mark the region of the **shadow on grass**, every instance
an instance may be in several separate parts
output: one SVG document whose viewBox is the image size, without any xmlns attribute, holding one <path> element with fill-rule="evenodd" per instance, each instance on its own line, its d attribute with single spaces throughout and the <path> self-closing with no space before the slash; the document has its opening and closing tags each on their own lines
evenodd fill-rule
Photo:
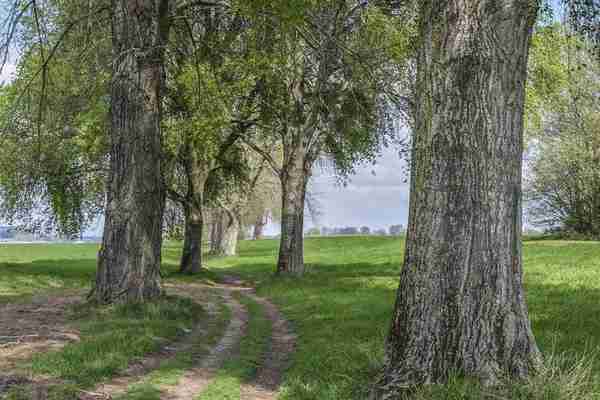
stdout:
<svg viewBox="0 0 600 400">
<path fill-rule="evenodd" d="M 66 289 L 88 288 L 95 274 L 96 262 L 92 259 L 85 259 L 77 260 L 71 259 L 59 260 L 53 259 L 51 260 L 38 260 L 27 263 L 0 263 L 0 303 L 10 302 L 20 297 L 34 295 L 45 292 Z"/>
<path fill-rule="evenodd" d="M 600 348 L 600 290 L 593 288 L 574 288 L 566 286 L 545 285 L 530 283 L 527 286 L 528 301 L 533 330 L 541 349 L 545 352 L 549 352 L 554 349 L 560 353 L 565 352 L 583 353 Z M 596 370 L 600 372 L 600 365 L 596 365 Z"/>
<path fill-rule="evenodd" d="M 291 321 L 299 337 L 298 347 L 293 366 L 287 376 L 282 398 L 298 400 L 319 399 L 362 399 L 358 388 L 368 386 L 381 362 L 384 340 L 392 313 L 401 262 L 400 241 L 395 239 L 325 238 L 306 241 L 307 274 L 300 278 L 277 278 L 273 276 L 277 252 L 276 240 L 243 242 L 240 257 L 205 257 L 209 270 L 196 277 L 175 275 L 180 251 L 178 244 L 169 244 L 164 249 L 163 271 L 168 280 L 181 279 L 186 281 L 211 280 L 218 282 L 221 275 L 234 274 L 257 285 L 259 295 L 271 298 Z M 548 352 L 583 354 L 591 347 L 600 347 L 600 289 L 594 280 L 598 250 L 593 245 L 578 246 L 547 243 L 526 246 L 527 295 L 534 332 L 543 351 Z M 81 281 L 86 284 L 91 280 L 95 266 L 94 259 L 76 260 L 41 260 L 25 264 L 0 264 L 0 296 L 4 284 L 14 278 L 46 281 L 57 278 L 76 284 Z M 578 286 L 572 282 L 573 277 L 582 283 Z"/>
<path fill-rule="evenodd" d="M 299 346 L 292 369 L 286 379 L 286 386 L 282 399 L 306 400 L 311 399 L 362 399 L 365 394 L 361 389 L 369 385 L 382 360 L 384 341 L 392 313 L 399 277 L 398 266 L 390 263 L 341 263 L 336 265 L 332 260 L 311 264 L 306 275 L 300 278 L 278 278 L 273 275 L 274 259 L 259 262 L 243 256 L 237 258 L 235 265 L 215 268 L 219 273 L 233 273 L 256 283 L 259 295 L 270 297 L 292 322 L 299 336 Z M 577 358 L 600 347 L 600 289 L 592 287 L 573 287 L 568 280 L 553 285 L 540 282 L 543 274 L 537 270 L 529 275 L 527 290 L 528 300 L 533 329 L 541 349 L 546 354 L 555 353 L 572 355 Z M 600 374 L 600 366 L 597 362 L 593 371 Z"/>
</svg>

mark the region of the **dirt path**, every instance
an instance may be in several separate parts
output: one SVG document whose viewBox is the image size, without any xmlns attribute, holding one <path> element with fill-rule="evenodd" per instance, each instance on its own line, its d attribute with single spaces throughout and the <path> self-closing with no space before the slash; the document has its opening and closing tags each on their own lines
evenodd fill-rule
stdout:
<svg viewBox="0 0 600 400">
<path fill-rule="evenodd" d="M 252 288 L 245 286 L 243 282 L 233 277 L 226 277 L 223 284 L 215 286 L 200 284 L 165 284 L 170 293 L 191 298 L 207 310 L 209 318 L 201 321 L 184 337 L 133 363 L 117 377 L 81 394 L 79 400 L 109 400 L 125 393 L 133 385 L 142 381 L 145 376 L 160 367 L 163 362 L 175 358 L 178 354 L 198 351 L 195 347 L 207 333 L 212 324 L 216 322 L 223 303 L 231 310 L 231 319 L 217 344 L 209 350 L 199 352 L 192 368 L 188 369 L 174 386 L 159 386 L 162 400 L 191 400 L 207 388 L 226 360 L 235 358 L 239 356 L 241 338 L 245 335 L 249 316 L 245 307 L 236 299 L 237 295 L 246 296 L 261 305 L 271 324 L 271 335 L 268 348 L 257 362 L 260 366 L 253 382 L 244 383 L 241 388 L 241 400 L 275 400 L 285 371 L 289 365 L 296 340 L 289 323 L 285 320 L 275 305 L 266 299 L 257 296 Z M 0 340 L 0 367 L 0 371 L 12 368 L 25 356 L 11 357 L 15 352 L 30 355 L 32 351 L 53 349 L 74 340 L 79 340 L 78 333 L 70 331 L 65 327 L 67 307 L 82 298 L 76 296 L 33 299 L 33 303 L 0 306 Z M 0 373 L 0 393 L 12 385 L 22 383 L 25 378 L 4 376 Z M 30 336 L 26 336 L 30 332 L 38 332 Z"/>
<path fill-rule="evenodd" d="M 284 373 L 289 366 L 291 361 L 291 356 L 294 352 L 296 341 L 296 337 L 292 332 L 289 322 L 285 320 L 275 305 L 263 298 L 257 296 L 252 293 L 245 294 L 263 306 L 265 310 L 267 318 L 271 321 L 272 329 L 271 338 L 267 353 L 263 355 L 263 359 L 255 380 L 251 383 L 242 385 L 241 392 L 241 400 L 276 400 L 279 388 Z"/>
<path fill-rule="evenodd" d="M 228 289 L 239 291 L 264 307 L 267 319 L 271 322 L 271 336 L 268 349 L 261 359 L 257 374 L 253 381 L 242 385 L 241 390 L 241 400 L 275 400 L 284 374 L 290 364 L 292 355 L 295 349 L 297 336 L 293 333 L 289 322 L 284 318 L 275 305 L 268 300 L 256 295 L 253 288 L 246 286 L 244 282 L 235 276 L 227 276 L 223 279 Z"/>
<path fill-rule="evenodd" d="M 159 368 L 162 363 L 175 358 L 178 354 L 193 351 L 194 346 L 207 332 L 207 325 L 214 323 L 219 313 L 219 304 L 222 300 L 229 304 L 229 296 L 217 294 L 214 290 L 208 290 L 205 285 L 182 284 L 177 286 L 171 285 L 164 285 L 171 293 L 191 298 L 206 309 L 210 320 L 201 320 L 185 337 L 178 341 L 170 343 L 159 351 L 146 356 L 132 364 L 118 376 L 107 382 L 101 384 L 89 391 L 84 392 L 80 395 L 79 400 L 90 400 L 111 399 L 125 393 L 130 386 L 138 382 L 146 375 Z"/>
<path fill-rule="evenodd" d="M 230 291 L 225 289 L 224 299 L 227 303 L 231 310 L 231 319 L 225 332 L 218 344 L 212 349 L 208 355 L 199 362 L 197 366 L 187 371 L 177 384 L 173 386 L 163 387 L 161 399 L 166 400 L 187 400 L 195 398 L 198 395 L 207 387 L 225 361 L 229 358 L 235 357 L 239 350 L 239 344 L 241 339 L 245 333 L 248 319 L 248 313 L 244 306 L 234 299 Z"/>
<path fill-rule="evenodd" d="M 68 327 L 67 319 L 68 309 L 74 304 L 83 300 L 79 292 L 73 292 L 68 294 L 59 296 L 35 296 L 28 304 L 20 302 L 0 305 L 0 397 L 13 386 L 34 382 L 31 376 L 26 376 L 18 369 L 18 365 L 30 359 L 34 354 L 59 349 L 68 343 L 80 340 L 78 332 Z"/>
</svg>

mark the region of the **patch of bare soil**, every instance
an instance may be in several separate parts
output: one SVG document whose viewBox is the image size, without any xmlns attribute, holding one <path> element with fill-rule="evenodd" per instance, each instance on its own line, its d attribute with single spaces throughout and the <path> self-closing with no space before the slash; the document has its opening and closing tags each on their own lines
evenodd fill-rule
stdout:
<svg viewBox="0 0 600 400">
<path fill-rule="evenodd" d="M 16 375 L 11 376 L 0 376 L 0 397 L 10 389 L 11 387 L 30 383 L 29 379 L 22 376 Z"/>
<path fill-rule="evenodd" d="M 176 385 L 162 387 L 162 400 L 190 400 L 199 394 L 207 387 L 226 360 L 237 356 L 241 339 L 245 333 L 248 320 L 247 309 L 232 296 L 232 292 L 240 292 L 262 305 L 272 325 L 272 334 L 268 348 L 261 360 L 255 381 L 242 385 L 241 400 L 275 400 L 285 371 L 289 366 L 296 340 L 289 323 L 281 314 L 275 305 L 266 299 L 256 296 L 253 290 L 236 277 L 227 277 L 223 285 L 212 287 L 198 284 L 168 285 L 169 289 L 179 295 L 187 296 L 205 307 L 212 319 L 219 313 L 219 302 L 224 301 L 231 309 L 232 317 L 220 341 L 208 354 L 197 360 L 197 365 L 186 372 Z M 12 386 L 33 383 L 29 378 L 11 374 L 17 363 L 27 359 L 36 352 L 57 349 L 69 342 L 79 340 L 78 333 L 67 328 L 66 313 L 68 307 L 81 300 L 80 296 L 40 297 L 27 304 L 13 304 L 0 307 L 0 390 L 0 396 Z M 206 331 L 206 321 L 202 321 L 185 337 L 169 344 L 157 352 L 142 358 L 133 363 L 117 377 L 80 395 L 80 400 L 91 400 L 110 399 L 125 392 L 132 384 L 136 383 L 166 360 L 175 357 L 178 353 L 191 351 L 194 344 Z M 40 379 L 35 385 L 43 389 Z M 222 292 L 217 296 L 215 290 Z"/>
<path fill-rule="evenodd" d="M 9 371 L 14 369 L 17 364 L 30 358 L 34 353 L 57 349 L 70 342 L 79 341 L 79 333 L 67 326 L 67 311 L 73 304 L 82 301 L 82 297 L 77 295 L 71 296 L 42 296 L 34 298 L 31 302 L 0 305 L 0 371 Z"/>
<path fill-rule="evenodd" d="M 78 295 L 71 295 L 67 296 L 37 296 L 27 303 L 14 303 L 0 305 L 0 396 L 13 386 L 33 383 L 29 378 L 19 375 L 18 364 L 28 360 L 36 353 L 58 349 L 70 342 L 79 341 L 79 333 L 68 326 L 67 319 L 68 309 L 74 304 L 82 301 L 82 297 Z"/>
</svg>

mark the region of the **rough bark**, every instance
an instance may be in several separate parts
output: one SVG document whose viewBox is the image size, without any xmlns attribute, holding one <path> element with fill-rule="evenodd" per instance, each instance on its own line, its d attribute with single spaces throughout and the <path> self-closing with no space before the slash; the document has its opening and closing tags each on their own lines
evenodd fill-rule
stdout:
<svg viewBox="0 0 600 400">
<path fill-rule="evenodd" d="M 187 178 L 187 193 L 185 198 L 181 199 L 184 205 L 185 221 L 185 235 L 181 261 L 180 264 L 180 272 L 194 274 L 199 272 L 202 268 L 202 240 L 204 221 L 203 217 L 204 195 L 205 188 L 210 169 L 202 159 L 198 157 L 193 148 L 190 147 L 184 164 L 185 173 Z"/>
<path fill-rule="evenodd" d="M 161 100 L 163 84 L 163 49 L 168 33 L 168 0 L 112 0 L 113 64 L 111 87 L 111 159 L 103 240 L 99 255 L 94 295 L 99 302 L 106 303 L 117 301 L 144 301 L 158 296 L 161 291 L 159 270 L 161 257 L 162 231 L 162 217 L 165 198 L 161 183 Z"/>
<path fill-rule="evenodd" d="M 182 256 L 180 264 L 180 272 L 194 274 L 200 272 L 202 268 L 202 245 L 203 221 L 202 210 L 192 206 L 187 206 L 185 212 L 185 235 Z"/>
<path fill-rule="evenodd" d="M 280 173 L 280 177 L 282 186 L 282 201 L 281 232 L 279 254 L 276 274 L 302 275 L 304 271 L 303 244 L 303 233 L 304 211 L 306 188 L 310 173 L 310 169 L 307 165 L 306 155 L 301 147 L 298 147 L 293 154 L 288 157 L 288 159 Z"/>
<path fill-rule="evenodd" d="M 395 399 L 403 387 L 419 384 L 444 383 L 452 373 L 474 377 L 486 384 L 495 384 L 504 373 L 513 378 L 526 377 L 538 363 L 540 356 L 530 326 L 524 292 L 521 252 L 521 171 L 524 93 L 529 43 L 536 10 L 535 3 L 518 0 L 462 0 L 453 2 L 423 1 L 420 30 L 423 41 L 418 57 L 416 128 L 413 147 L 410 207 L 405 257 L 390 334 L 386 346 L 385 368 L 372 398 Z"/>
</svg>

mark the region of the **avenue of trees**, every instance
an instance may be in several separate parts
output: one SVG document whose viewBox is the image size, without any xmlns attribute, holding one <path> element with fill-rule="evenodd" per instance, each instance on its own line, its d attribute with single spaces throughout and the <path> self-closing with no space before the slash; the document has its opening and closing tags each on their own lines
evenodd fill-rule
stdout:
<svg viewBox="0 0 600 400">
<path fill-rule="evenodd" d="M 373 399 L 392 399 L 412 384 L 445 383 L 453 371 L 496 385 L 505 376 L 524 379 L 543 362 L 530 326 L 524 291 L 521 253 L 523 156 L 527 144 L 527 201 L 540 222 L 593 236 L 600 234 L 599 139 L 599 6 L 595 0 L 565 1 L 565 24 L 548 17 L 549 6 L 534 0 L 397 1 L 307 0 L 282 1 L 106 0 L 84 2 L 79 0 L 3 1 L 0 66 L 17 50 L 19 57 L 15 80 L 0 88 L 0 202 L 3 215 L 33 226 L 52 226 L 66 236 L 79 234 L 99 215 L 104 215 L 104 230 L 92 298 L 99 303 L 151 301 L 161 294 L 160 262 L 163 237 L 168 233 L 183 238 L 181 272 L 196 273 L 202 268 L 202 239 L 210 238 L 211 252 L 232 256 L 244 227 L 254 226 L 254 237 L 260 237 L 267 220 L 281 221 L 281 238 L 275 273 L 297 278 L 304 273 L 303 244 L 307 186 L 321 159 L 332 163 L 340 180 L 346 179 L 360 163 L 374 162 L 383 148 L 397 141 L 395 123 L 400 118 L 411 131 L 410 209 L 404 262 L 382 370 L 373 390 Z"/>
</svg>

